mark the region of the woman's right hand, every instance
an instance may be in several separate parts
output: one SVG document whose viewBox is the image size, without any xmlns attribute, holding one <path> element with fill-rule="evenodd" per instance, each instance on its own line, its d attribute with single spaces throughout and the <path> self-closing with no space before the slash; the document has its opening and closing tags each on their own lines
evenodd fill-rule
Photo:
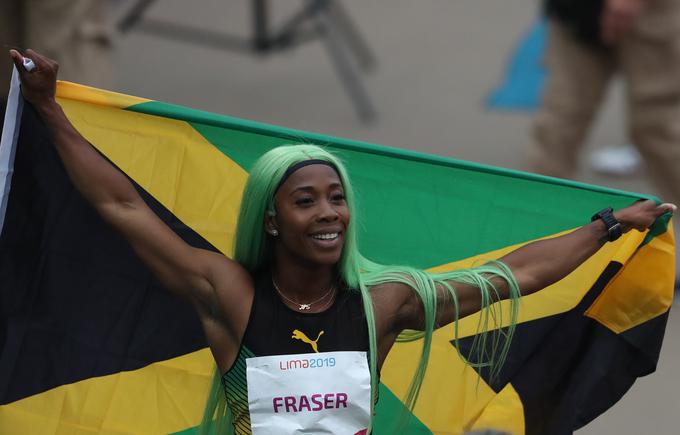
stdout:
<svg viewBox="0 0 680 435">
<path fill-rule="evenodd" d="M 33 61 L 35 68 L 31 71 L 27 71 L 23 65 L 24 56 L 16 50 L 10 50 L 10 55 L 19 73 L 21 80 L 21 89 L 23 97 L 36 108 L 40 108 L 53 103 L 56 91 L 56 80 L 59 66 L 56 62 L 29 49 L 25 51 L 25 56 Z"/>
</svg>

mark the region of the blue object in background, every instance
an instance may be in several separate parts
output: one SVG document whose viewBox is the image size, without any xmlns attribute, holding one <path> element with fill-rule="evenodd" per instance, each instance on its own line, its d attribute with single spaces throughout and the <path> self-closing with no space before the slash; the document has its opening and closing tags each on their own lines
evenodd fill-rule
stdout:
<svg viewBox="0 0 680 435">
<path fill-rule="evenodd" d="M 547 21 L 542 17 L 536 21 L 522 39 L 507 65 L 502 83 L 487 97 L 485 105 L 488 110 L 525 110 L 532 111 L 537 109 L 540 102 L 541 93 L 547 72 L 542 65 L 542 60 L 547 38 Z"/>
</svg>

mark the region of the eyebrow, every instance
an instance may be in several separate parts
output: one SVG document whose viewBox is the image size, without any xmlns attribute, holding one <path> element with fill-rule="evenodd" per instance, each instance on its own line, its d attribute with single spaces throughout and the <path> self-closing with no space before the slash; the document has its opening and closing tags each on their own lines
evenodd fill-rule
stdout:
<svg viewBox="0 0 680 435">
<path fill-rule="evenodd" d="M 299 191 L 310 192 L 314 192 L 316 189 L 312 186 L 306 185 L 304 186 L 300 186 L 293 189 L 289 195 L 290 196 L 291 196 Z M 338 182 L 335 182 L 328 185 L 329 188 L 343 188 L 342 184 Z"/>
</svg>

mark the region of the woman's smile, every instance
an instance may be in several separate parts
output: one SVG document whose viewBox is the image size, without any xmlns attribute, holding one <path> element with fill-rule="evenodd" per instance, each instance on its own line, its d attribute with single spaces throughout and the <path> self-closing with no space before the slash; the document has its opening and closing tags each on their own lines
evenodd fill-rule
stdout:
<svg viewBox="0 0 680 435">
<path fill-rule="evenodd" d="M 331 249 L 343 246 L 342 245 L 344 240 L 343 236 L 343 232 L 339 230 L 333 231 L 328 231 L 316 233 L 311 235 L 311 238 L 316 245 L 323 249 Z"/>
</svg>

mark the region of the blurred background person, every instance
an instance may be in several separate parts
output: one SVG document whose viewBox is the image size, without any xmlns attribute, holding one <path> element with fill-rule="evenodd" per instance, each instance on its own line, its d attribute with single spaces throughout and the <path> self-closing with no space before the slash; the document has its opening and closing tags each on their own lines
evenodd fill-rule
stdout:
<svg viewBox="0 0 680 435">
<path fill-rule="evenodd" d="M 530 170 L 544 174 L 564 178 L 573 178 L 577 169 L 579 154 L 610 82 L 616 74 L 622 74 L 625 83 L 628 112 L 629 135 L 645 161 L 649 174 L 665 198 L 676 202 L 680 197 L 680 115 L 680 0 L 547 0 L 546 7 L 549 18 L 549 37 L 545 60 L 549 72 L 541 106 L 533 124 L 533 142 L 530 154 Z"/>
<path fill-rule="evenodd" d="M 112 33 L 108 19 L 109 0 L 3 0 L 0 4 L 0 39 L 6 50 L 12 47 L 30 47 L 43 52 L 59 62 L 61 79 L 104 88 L 110 88 L 112 84 Z M 9 88 L 9 81 L 11 77 L 11 64 L 3 61 L 0 65 L 0 91 L 3 101 Z"/>
</svg>

